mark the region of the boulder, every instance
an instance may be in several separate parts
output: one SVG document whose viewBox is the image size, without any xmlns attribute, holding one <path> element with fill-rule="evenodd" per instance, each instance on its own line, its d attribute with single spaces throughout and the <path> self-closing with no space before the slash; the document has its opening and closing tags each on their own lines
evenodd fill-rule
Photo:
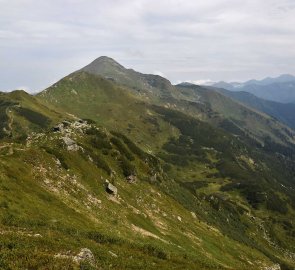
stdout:
<svg viewBox="0 0 295 270">
<path fill-rule="evenodd" d="M 75 143 L 75 141 L 68 137 L 62 137 L 62 139 L 64 142 L 67 148 L 67 150 L 71 151 L 75 151 L 79 150 L 79 146 Z"/>
<path fill-rule="evenodd" d="M 117 195 L 117 187 L 116 187 L 107 180 L 106 183 L 106 190 L 109 194 L 116 195 Z"/>
<path fill-rule="evenodd" d="M 53 131 L 56 132 L 62 132 L 64 128 L 64 125 L 61 123 L 57 125 L 52 128 Z"/>
<path fill-rule="evenodd" d="M 73 260 L 79 263 L 79 262 L 84 261 L 85 261 L 93 265 L 95 264 L 95 259 L 93 254 L 90 249 L 86 248 L 82 248 L 79 253 L 75 256 L 74 256 Z"/>
<path fill-rule="evenodd" d="M 130 183 L 132 183 L 136 181 L 137 179 L 136 175 L 130 175 L 126 177 L 126 180 Z"/>
<path fill-rule="evenodd" d="M 71 125 L 71 122 L 70 122 L 66 120 L 62 121 L 62 124 L 65 126 L 63 127 L 67 127 Z"/>
</svg>

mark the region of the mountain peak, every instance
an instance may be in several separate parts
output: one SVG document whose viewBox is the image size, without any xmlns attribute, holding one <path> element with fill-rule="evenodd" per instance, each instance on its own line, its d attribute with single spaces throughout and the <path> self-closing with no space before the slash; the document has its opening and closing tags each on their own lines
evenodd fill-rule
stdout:
<svg viewBox="0 0 295 270">
<path fill-rule="evenodd" d="M 82 67 L 81 71 L 85 71 L 94 74 L 104 74 L 105 72 L 109 72 L 122 70 L 126 69 L 124 67 L 114 60 L 114 59 L 107 56 L 102 56 L 95 59 L 95 60 L 83 68 Z"/>
<path fill-rule="evenodd" d="M 107 56 L 101 56 L 97 58 L 90 64 L 95 63 L 106 63 L 119 65 L 121 65 L 112 58 Z"/>
</svg>

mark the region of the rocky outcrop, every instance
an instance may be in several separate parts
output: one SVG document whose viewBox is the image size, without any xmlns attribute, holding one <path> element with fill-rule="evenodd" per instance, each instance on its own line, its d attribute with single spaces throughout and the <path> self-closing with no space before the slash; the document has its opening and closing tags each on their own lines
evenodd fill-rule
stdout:
<svg viewBox="0 0 295 270">
<path fill-rule="evenodd" d="M 105 186 L 106 184 L 106 190 L 108 193 L 116 196 L 118 191 L 117 192 L 117 187 L 116 187 L 107 180 L 106 181 Z"/>
<path fill-rule="evenodd" d="M 90 249 L 86 248 L 82 248 L 79 253 L 75 256 L 74 255 L 73 260 L 79 263 L 83 261 L 87 262 L 93 265 L 95 264 L 95 260 L 94 256 L 91 251 Z"/>
<path fill-rule="evenodd" d="M 137 178 L 136 175 L 130 175 L 126 177 L 126 179 L 129 183 L 133 183 L 136 182 Z"/>
<path fill-rule="evenodd" d="M 64 142 L 66 146 L 68 151 L 77 151 L 79 150 L 79 146 L 75 143 L 75 141 L 68 137 L 62 137 L 62 139 Z"/>
<path fill-rule="evenodd" d="M 69 251 L 68 251 L 64 253 L 59 253 L 53 256 L 56 258 L 63 259 L 69 259 L 79 264 L 82 262 L 86 262 L 93 266 L 95 265 L 95 258 L 93 254 L 90 249 L 86 248 L 82 248 L 78 254 L 74 256 L 70 254 L 73 252 Z"/>
<path fill-rule="evenodd" d="M 52 128 L 53 131 L 56 132 L 62 132 L 63 131 L 64 125 L 61 123 L 57 125 Z"/>
</svg>

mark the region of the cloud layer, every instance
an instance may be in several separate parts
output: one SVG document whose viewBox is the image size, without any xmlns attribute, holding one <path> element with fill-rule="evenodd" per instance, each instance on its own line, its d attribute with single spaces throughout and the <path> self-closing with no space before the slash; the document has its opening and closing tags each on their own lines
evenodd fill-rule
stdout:
<svg viewBox="0 0 295 270">
<path fill-rule="evenodd" d="M 187 80 L 191 81 L 210 80 L 243 80 L 277 75 L 283 73 L 295 73 L 295 27 L 295 4 L 293 0 L 209 0 L 205 1 L 185 0 L 161 0 L 54 0 L 48 1 L 26 0 L 0 0 L 0 90 L 10 90 L 24 86 L 32 91 L 40 90 L 69 73 L 84 66 L 98 56 L 107 55 L 114 58 L 122 64 L 147 73 L 165 74 L 172 82 Z"/>
</svg>

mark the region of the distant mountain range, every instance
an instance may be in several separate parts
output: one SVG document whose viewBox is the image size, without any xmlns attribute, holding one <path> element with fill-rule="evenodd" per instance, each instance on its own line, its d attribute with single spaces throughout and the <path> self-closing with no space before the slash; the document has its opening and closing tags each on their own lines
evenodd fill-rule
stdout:
<svg viewBox="0 0 295 270">
<path fill-rule="evenodd" d="M 250 80 L 246 82 L 241 83 L 237 82 L 232 82 L 228 83 L 223 81 L 216 83 L 211 86 L 221 88 L 232 91 L 240 91 L 247 92 L 253 94 L 258 97 L 265 99 L 279 102 L 284 103 L 295 103 L 295 78 L 293 75 L 285 74 L 275 78 L 271 78 L 269 77 L 262 80 Z"/>
<path fill-rule="evenodd" d="M 243 91 L 230 91 L 225 89 L 219 88 L 215 88 L 215 90 L 231 98 L 244 104 L 245 105 L 270 115 L 294 129 L 295 129 L 295 103 L 282 103 L 263 99 L 256 96 L 250 93 Z"/>
</svg>

